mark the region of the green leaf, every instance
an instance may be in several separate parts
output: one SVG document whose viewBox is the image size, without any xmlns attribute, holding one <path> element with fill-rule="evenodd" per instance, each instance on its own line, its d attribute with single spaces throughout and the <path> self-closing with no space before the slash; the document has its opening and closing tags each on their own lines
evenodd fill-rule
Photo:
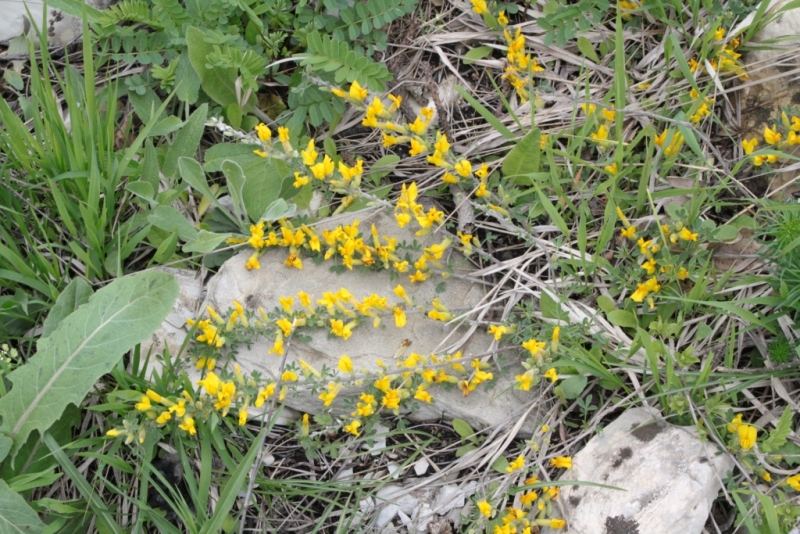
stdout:
<svg viewBox="0 0 800 534">
<path fill-rule="evenodd" d="M 4 414 L 0 432 L 14 439 L 13 455 L 17 452 L 32 431 L 38 430 L 41 435 L 58 419 L 68 404 L 79 404 L 101 376 L 109 372 L 124 353 L 146 338 L 158 327 L 170 311 L 178 293 L 178 286 L 172 276 L 165 273 L 147 272 L 116 280 L 93 295 L 87 303 L 61 321 L 53 333 L 38 343 L 38 352 L 23 365 L 5 376 L 14 385 L 8 394 L 0 399 L 0 413 Z"/>
<path fill-rule="evenodd" d="M 486 108 L 467 91 L 462 86 L 455 86 L 455 90 L 500 134 L 504 137 L 512 140 L 516 138 L 516 135 L 511 132 L 494 114 Z"/>
<path fill-rule="evenodd" d="M 162 173 L 167 177 L 171 179 L 175 178 L 178 173 L 178 160 L 184 157 L 190 157 L 194 156 L 197 150 L 204 131 L 208 108 L 208 104 L 204 104 L 195 110 L 186 122 L 184 126 L 176 136 L 174 141 L 168 150 L 162 168 Z"/>
<path fill-rule="evenodd" d="M 456 433 L 463 439 L 467 439 L 474 436 L 475 433 L 471 426 L 465 421 L 460 419 L 453 419 L 453 427 Z"/>
<path fill-rule="evenodd" d="M 46 526 L 40 519 L 36 511 L 28 505 L 23 497 L 9 488 L 5 481 L 0 480 L 0 532 L 34 534 L 42 533 Z"/>
<path fill-rule="evenodd" d="M 600 60 L 593 46 L 590 41 L 586 38 L 581 36 L 577 38 L 577 45 L 580 51 L 586 58 L 591 60 L 596 63 L 600 63 Z"/>
<path fill-rule="evenodd" d="M 286 217 L 290 217 L 294 214 L 296 207 L 294 204 L 287 204 L 281 197 L 272 202 L 267 208 L 262 216 L 259 220 L 270 222 Z"/>
<path fill-rule="evenodd" d="M 235 83 L 237 76 L 237 69 L 215 67 L 211 69 L 206 69 L 207 57 L 214 52 L 214 45 L 205 42 L 207 35 L 201 30 L 190 25 L 186 30 L 186 43 L 190 63 L 201 82 L 201 87 L 208 96 L 219 105 L 226 107 L 237 102 Z"/>
<path fill-rule="evenodd" d="M 732 241 L 737 238 L 739 234 L 739 229 L 735 226 L 726 224 L 718 227 L 712 235 L 713 239 L 720 241 Z"/>
<path fill-rule="evenodd" d="M 240 165 L 232 160 L 226 160 L 222 163 L 221 168 L 227 180 L 228 191 L 233 201 L 234 209 L 236 215 L 240 223 L 246 219 L 246 214 L 245 205 L 243 199 L 243 191 L 245 183 L 245 176 Z"/>
<path fill-rule="evenodd" d="M 459 458 L 471 451 L 477 449 L 477 446 L 476 446 L 472 444 L 468 444 L 460 447 L 456 450 L 455 454 L 456 458 Z"/>
<path fill-rule="evenodd" d="M 178 165 L 180 172 L 181 178 L 198 193 L 210 199 L 215 205 L 219 206 L 219 204 L 207 183 L 206 177 L 202 167 L 197 161 L 192 158 L 186 157 L 181 157 L 178 161 Z"/>
<path fill-rule="evenodd" d="M 507 155 L 503 163 L 502 170 L 504 176 L 508 177 L 524 175 L 535 173 L 539 171 L 540 163 L 540 141 L 541 133 L 538 128 L 533 128 L 529 133 L 525 135 Z"/>
<path fill-rule="evenodd" d="M 558 386 L 566 399 L 572 400 L 578 398 L 584 390 L 588 381 L 587 377 L 584 375 L 576 375 L 565 379 Z"/>
<path fill-rule="evenodd" d="M 393 153 L 382 157 L 371 165 L 369 171 L 369 178 L 375 185 L 379 185 L 381 180 L 395 169 L 401 158 Z"/>
<path fill-rule="evenodd" d="M 554 300 L 546 291 L 542 291 L 539 301 L 539 304 L 543 317 L 553 319 L 559 318 L 561 314 L 561 309 L 559 303 Z"/>
<path fill-rule="evenodd" d="M 488 56 L 492 53 L 493 49 L 488 46 L 481 46 L 471 49 L 463 56 L 462 61 L 463 63 L 468 65 L 473 63 L 476 61 Z"/>
<path fill-rule="evenodd" d="M 597 297 L 597 302 L 598 306 L 603 312 L 607 314 L 615 310 L 616 306 L 613 300 L 609 297 L 605 295 L 601 295 Z"/>
<path fill-rule="evenodd" d="M 185 124 L 177 116 L 170 116 L 158 122 L 148 133 L 148 136 L 156 136 L 161 137 L 170 134 Z"/>
<path fill-rule="evenodd" d="M 198 231 L 190 221 L 178 210 L 170 206 L 158 206 L 146 219 L 155 226 L 167 232 L 177 231 L 180 238 L 185 242 L 191 241 L 197 239 L 198 235 Z"/>
<path fill-rule="evenodd" d="M 771 431 L 768 438 L 761 444 L 760 449 L 766 452 L 770 452 L 784 445 L 788 436 L 792 431 L 792 411 L 789 406 L 786 406 L 777 424 L 775 429 Z"/>
<path fill-rule="evenodd" d="M 507 474 L 507 469 L 509 466 L 509 462 L 505 457 L 501 455 L 492 463 L 491 468 L 497 472 L 503 474 Z"/>
<path fill-rule="evenodd" d="M 190 105 L 195 103 L 199 96 L 199 91 L 201 84 L 201 79 L 193 68 L 188 55 L 188 50 L 184 50 L 179 58 L 175 76 L 178 81 L 175 88 L 175 92 L 178 99 Z"/>
<path fill-rule="evenodd" d="M 614 310 L 606 314 L 610 323 L 619 326 L 629 328 L 638 328 L 638 322 L 634 314 L 625 310 Z"/>
<path fill-rule="evenodd" d="M 48 337 L 53 333 L 62 321 L 81 306 L 87 302 L 93 293 L 92 287 L 82 278 L 74 278 L 64 289 L 57 299 L 50 312 L 44 322 L 41 336 L 39 342 Z"/>
<path fill-rule="evenodd" d="M 145 181 L 140 180 L 126 184 L 125 189 L 140 198 L 148 202 L 154 202 L 155 192 L 151 184 Z"/>
<path fill-rule="evenodd" d="M 204 254 L 212 251 L 227 239 L 233 235 L 229 233 L 221 234 L 200 230 L 197 239 L 186 243 L 183 247 L 183 251 L 189 253 L 199 253 Z"/>
</svg>

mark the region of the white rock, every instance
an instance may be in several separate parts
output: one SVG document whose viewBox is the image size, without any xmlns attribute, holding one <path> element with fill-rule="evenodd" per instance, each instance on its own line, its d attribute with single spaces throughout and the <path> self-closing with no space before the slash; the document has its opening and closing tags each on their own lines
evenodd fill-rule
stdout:
<svg viewBox="0 0 800 534">
<path fill-rule="evenodd" d="M 164 321 L 148 340 L 142 343 L 142 352 L 145 356 L 149 351 L 152 355 L 161 354 L 166 346 L 173 358 L 178 354 L 187 334 L 186 325 L 187 319 L 195 319 L 200 312 L 200 307 L 203 297 L 203 285 L 202 280 L 197 272 L 191 270 L 160 267 L 155 270 L 172 274 L 179 286 L 179 294 L 170 312 Z"/>
<path fill-rule="evenodd" d="M 397 480 L 401 475 L 403 471 L 401 465 L 395 462 L 388 462 L 386 466 L 388 471 L 391 478 Z"/>
<path fill-rule="evenodd" d="M 426 473 L 430 466 L 429 462 L 424 458 L 414 463 L 414 469 L 416 476 L 421 476 Z"/>
<path fill-rule="evenodd" d="M 401 282 L 411 298 L 430 309 L 430 303 L 436 296 L 451 309 L 470 309 L 483 299 L 483 288 L 455 277 L 444 280 L 435 276 L 422 284 L 410 284 L 407 276 L 392 280 L 388 271 L 361 272 L 357 269 L 336 274 L 330 271 L 331 260 L 318 265 L 306 258 L 302 271 L 284 266 L 288 252 L 284 249 L 270 249 L 260 258 L 261 270 L 247 271 L 244 266 L 250 252 L 245 251 L 227 261 L 208 284 L 207 302 L 220 312 L 228 311 L 235 299 L 247 309 L 254 310 L 261 306 L 268 310 L 279 308 L 279 297 L 296 295 L 301 289 L 317 300 L 326 292 L 346 288 L 359 300 L 373 293 L 388 298 L 390 303 L 399 302 L 391 290 Z M 395 353 L 410 342 L 405 354 L 453 353 L 457 347 L 465 357 L 489 352 L 494 341 L 483 326 L 470 329 L 469 324 L 458 327 L 431 320 L 422 314 L 408 311 L 406 328 L 396 328 L 392 317 L 386 317 L 379 329 L 366 322 L 356 327 L 348 340 L 329 337 L 328 327 L 302 330 L 311 340 L 307 343 L 293 342 L 288 357 L 290 362 L 301 358 L 319 370 L 324 365 L 334 369 L 341 355 L 346 354 L 352 359 L 354 369 L 367 371 L 376 376 L 382 371 L 375 360 L 379 358 L 392 366 Z M 493 390 L 481 385 L 466 399 L 456 387 L 447 390 L 434 384 L 429 390 L 434 399 L 432 404 L 419 403 L 419 409 L 405 415 L 416 421 L 438 420 L 443 417 L 464 419 L 474 428 L 481 428 L 507 420 L 514 411 L 531 400 L 532 392 L 522 392 L 511 387 L 515 375 L 523 372 L 521 367 L 510 366 L 501 379 L 496 371 Z M 391 216 L 382 211 L 368 211 L 325 223 L 324 227 L 332 228 L 339 224 L 348 224 L 354 218 L 360 219 L 360 229 L 368 240 L 372 222 L 382 236 L 396 236 L 399 242 L 422 241 L 425 246 L 440 242 L 446 236 L 442 234 L 418 238 L 408 229 L 399 229 Z M 281 359 L 267 353 L 275 340 L 260 338 L 249 349 L 243 345 L 235 358 L 244 371 L 258 371 L 267 376 L 277 376 Z M 287 396 L 285 403 L 300 412 L 319 413 L 323 407 L 317 395 L 307 391 L 299 391 Z M 335 415 L 349 414 L 352 409 L 344 409 L 345 399 L 357 397 L 364 388 L 346 387 L 339 394 L 333 406 Z M 464 258 L 455 252 L 457 275 L 466 268 Z M 534 418 L 530 417 L 521 430 L 523 435 L 531 435 Z M 437 295 L 435 288 L 444 281 L 445 291 Z"/>
<path fill-rule="evenodd" d="M 380 511 L 376 520 L 376 525 L 379 529 L 389 524 L 396 516 L 401 507 L 391 503 L 384 506 Z"/>
<path fill-rule="evenodd" d="M 720 454 L 715 445 L 700 440 L 692 428 L 676 426 L 664 423 L 658 410 L 642 408 L 629 409 L 590 441 L 585 448 L 573 457 L 572 466 L 560 479 L 590 482 L 621 488 L 625 491 L 585 486 L 562 486 L 559 501 L 566 512 L 567 530 L 543 530 L 547 534 L 567 533 L 594 534 L 630 533 L 651 534 L 698 534 L 702 532 L 712 503 L 721 487 L 721 480 L 734 465 L 727 454 Z"/>
<path fill-rule="evenodd" d="M 0 17 L 0 41 L 7 41 L 21 35 L 27 35 L 35 40 L 36 36 L 33 25 L 40 26 L 42 21 L 44 4 L 41 0 L 26 0 L 24 1 L 10 1 L 2 2 L 3 8 L 3 17 Z M 42 31 L 48 35 L 48 45 L 53 46 L 62 46 L 70 43 L 79 37 L 82 32 L 82 23 L 80 19 L 66 14 L 50 7 L 47 14 L 47 27 Z M 110 4 L 110 0 L 87 0 L 87 4 L 98 9 L 103 9 Z M 26 5 L 30 12 L 31 20 L 26 10 Z"/>
</svg>

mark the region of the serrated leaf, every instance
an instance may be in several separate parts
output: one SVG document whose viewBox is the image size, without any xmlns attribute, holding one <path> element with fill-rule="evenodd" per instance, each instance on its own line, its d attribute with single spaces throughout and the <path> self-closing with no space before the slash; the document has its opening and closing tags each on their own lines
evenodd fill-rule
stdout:
<svg viewBox="0 0 800 534">
<path fill-rule="evenodd" d="M 23 497 L 9 488 L 5 481 L 0 480 L 0 532 L 35 534 L 42 533 L 46 526 L 40 519 L 36 511 L 28 505 Z"/>
<path fill-rule="evenodd" d="M 93 293 L 92 287 L 82 278 L 74 278 L 64 289 L 58 297 L 50 312 L 44 322 L 41 336 L 39 342 L 51 335 L 62 321 L 82 305 L 87 302 Z"/>
<path fill-rule="evenodd" d="M 58 419 L 68 404 L 79 404 L 101 376 L 111 370 L 124 353 L 143 340 L 157 328 L 170 311 L 178 293 L 178 285 L 170 274 L 155 272 L 146 272 L 129 277 L 118 279 L 97 292 L 82 306 L 63 320 L 49 337 L 39 341 L 38 352 L 23 365 L 5 376 L 13 385 L 9 393 L 0 399 L 0 413 L 4 414 L 0 432 L 14 440 L 13 455 L 23 445 L 32 431 L 38 430 L 40 435 Z"/>
<path fill-rule="evenodd" d="M 464 64 L 470 65 L 476 61 L 488 56 L 492 53 L 493 49 L 488 46 L 479 46 L 471 49 L 464 55 L 462 60 Z"/>
<path fill-rule="evenodd" d="M 572 400 L 578 398 L 584 390 L 588 381 L 587 377 L 583 375 L 576 375 L 565 379 L 558 386 L 566 399 Z"/>
<path fill-rule="evenodd" d="M 466 439 L 472 437 L 475 433 L 471 426 L 465 421 L 460 419 L 453 419 L 453 427 L 455 431 L 462 439 Z"/>
<path fill-rule="evenodd" d="M 538 128 L 534 128 L 527 134 L 526 134 L 506 156 L 502 166 L 502 171 L 504 176 L 508 177 L 524 175 L 535 173 L 539 171 L 540 155 L 540 143 L 541 133 Z"/>
<path fill-rule="evenodd" d="M 786 443 L 788 435 L 792 432 L 792 419 L 793 415 L 790 407 L 786 406 L 775 428 L 769 433 L 769 437 L 763 443 L 760 448 L 765 452 L 769 452 L 782 446 Z"/>
<path fill-rule="evenodd" d="M 629 328 L 638 328 L 638 322 L 634 314 L 625 310 L 614 310 L 606 314 L 610 323 L 619 326 Z"/>
</svg>

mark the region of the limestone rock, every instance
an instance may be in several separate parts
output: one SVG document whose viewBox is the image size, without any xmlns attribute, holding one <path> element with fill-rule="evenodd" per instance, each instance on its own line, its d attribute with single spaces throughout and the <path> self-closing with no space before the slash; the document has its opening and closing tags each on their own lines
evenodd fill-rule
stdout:
<svg viewBox="0 0 800 534">
<path fill-rule="evenodd" d="M 44 4 L 41 0 L 26 0 L 18 2 L 3 2 L 4 15 L 0 20 L 0 41 L 7 41 L 21 35 L 27 35 L 32 38 L 36 37 L 31 24 L 40 25 L 42 20 Z M 63 46 L 80 37 L 82 30 L 82 23 L 80 18 L 67 15 L 59 10 L 49 8 L 47 15 L 47 27 L 42 30 L 48 35 L 48 42 L 50 46 Z M 87 0 L 87 4 L 98 9 L 103 9 L 110 4 L 110 0 Z M 26 7 L 30 10 L 33 20 L 30 20 Z"/>
<path fill-rule="evenodd" d="M 721 486 L 721 480 L 733 466 L 729 456 L 720 453 L 714 444 L 701 441 L 692 428 L 679 427 L 665 423 L 656 409 L 637 408 L 628 410 L 589 441 L 585 448 L 573 457 L 572 466 L 560 479 L 590 482 L 621 488 L 625 491 L 586 486 L 563 486 L 559 500 L 564 509 L 568 529 L 556 531 L 585 534 L 698 534 L 702 532 L 712 504 Z M 554 530 L 544 529 L 546 534 L 557 534 Z"/>
<path fill-rule="evenodd" d="M 196 272 L 191 270 L 161 267 L 156 269 L 173 275 L 179 286 L 179 295 L 174 304 L 171 312 L 148 340 L 142 343 L 142 352 L 145 356 L 149 352 L 153 355 L 162 354 L 165 347 L 169 349 L 169 353 L 174 356 L 178 354 L 187 334 L 186 325 L 186 319 L 195 319 L 200 312 L 200 305 L 203 299 L 203 287 L 202 280 Z"/>
<path fill-rule="evenodd" d="M 245 251 L 227 261 L 208 284 L 207 303 L 222 313 L 236 300 L 249 310 L 280 308 L 279 296 L 296 296 L 300 290 L 309 293 L 314 300 L 321 298 L 324 292 L 345 288 L 359 300 L 372 294 L 389 298 L 390 303 L 401 302 L 391 291 L 401 282 L 411 299 L 430 308 L 430 302 L 437 296 L 450 310 L 470 310 L 484 298 L 483 287 L 457 277 L 468 269 L 465 258 L 453 250 L 453 257 L 458 256 L 455 276 L 445 280 L 437 275 L 422 283 L 410 284 L 407 274 L 393 279 L 388 271 L 345 270 L 338 274 L 331 271 L 333 259 L 317 265 L 306 257 L 302 270 L 286 267 L 284 263 L 288 253 L 285 249 L 270 249 L 260 258 L 261 270 L 248 271 L 244 266 L 250 252 Z M 306 344 L 294 338 L 288 353 L 288 363 L 302 359 L 316 368 L 334 368 L 342 355 L 347 354 L 352 360 L 354 369 L 379 374 L 378 358 L 393 368 L 397 351 L 424 355 L 462 352 L 463 356 L 487 354 L 495 347 L 494 338 L 486 333 L 486 327 L 466 324 L 458 326 L 431 320 L 419 312 L 407 310 L 407 325 L 398 329 L 390 316 L 376 329 L 367 321 L 357 326 L 348 340 L 330 336 L 329 327 L 301 330 L 311 338 Z M 435 384 L 428 390 L 435 400 L 430 404 L 419 403 L 421 409 L 406 415 L 413 420 L 464 419 L 476 429 L 508 420 L 520 407 L 529 403 L 534 392 L 523 392 L 510 388 L 515 375 L 524 372 L 520 366 L 506 369 L 502 375 L 494 368 L 495 382 L 482 384 L 465 399 L 458 387 L 448 389 Z M 421 241 L 424 247 L 442 241 L 442 234 L 418 238 L 408 229 L 399 229 L 391 216 L 382 211 L 369 211 L 323 223 L 323 227 L 334 228 L 340 224 L 349 224 L 353 218 L 361 219 L 359 229 L 369 238 L 371 224 L 375 224 L 380 235 L 397 237 L 399 242 Z M 235 359 L 245 371 L 257 371 L 276 378 L 281 359 L 268 352 L 275 340 L 261 338 L 249 348 L 241 347 Z M 285 401 L 290 408 L 311 413 L 319 413 L 324 408 L 317 394 L 306 391 L 290 394 Z M 333 406 L 335 415 L 345 413 L 343 399 L 357 397 L 364 388 L 346 387 L 339 394 Z M 529 436 L 536 424 L 531 416 L 521 428 Z"/>
</svg>

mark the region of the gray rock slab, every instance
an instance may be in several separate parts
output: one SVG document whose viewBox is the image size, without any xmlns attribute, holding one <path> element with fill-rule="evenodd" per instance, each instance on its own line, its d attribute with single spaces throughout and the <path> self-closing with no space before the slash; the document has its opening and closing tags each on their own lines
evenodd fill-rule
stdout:
<svg viewBox="0 0 800 534">
<path fill-rule="evenodd" d="M 0 17 L 0 41 L 7 41 L 21 35 L 26 35 L 35 39 L 36 35 L 33 29 L 33 24 L 40 26 L 44 13 L 44 2 L 39 0 L 26 0 L 22 1 L 2 1 L 3 17 Z M 68 44 L 82 35 L 82 23 L 80 18 L 67 15 L 59 10 L 49 7 L 46 17 L 47 27 L 42 30 L 48 37 L 48 45 L 53 46 L 62 46 Z M 87 5 L 102 10 L 110 4 L 110 0 L 87 0 Z M 29 17 L 26 6 L 30 13 Z"/>
<path fill-rule="evenodd" d="M 283 265 L 288 253 L 287 249 L 269 249 L 260 259 L 261 269 L 249 271 L 244 266 L 251 251 L 245 251 L 228 260 L 209 282 L 206 302 L 220 312 L 230 309 L 235 299 L 249 310 L 278 308 L 280 296 L 295 296 L 300 290 L 309 293 L 314 300 L 321 298 L 324 292 L 346 288 L 359 300 L 374 293 L 389 300 L 392 304 L 402 302 L 391 292 L 399 283 L 404 286 L 410 298 L 430 310 L 430 302 L 437 296 L 450 310 L 470 310 L 484 298 L 484 287 L 456 276 L 446 279 L 437 275 L 422 283 L 410 284 L 407 273 L 393 280 L 388 271 L 347 270 L 338 274 L 330 270 L 333 259 L 316 265 L 306 257 L 302 271 Z M 462 352 L 463 356 L 483 354 L 493 350 L 494 338 L 486 333 L 486 325 L 453 325 L 431 320 L 423 314 L 407 310 L 407 326 L 397 329 L 392 317 L 385 317 L 379 329 L 366 322 L 359 325 L 348 340 L 329 336 L 329 327 L 301 331 L 312 339 L 306 344 L 293 340 L 288 356 L 289 362 L 301 359 L 320 370 L 323 365 L 334 367 L 344 353 L 352 359 L 354 369 L 380 373 L 376 358 L 393 367 L 395 354 L 402 346 L 408 344 L 405 355 L 415 352 L 422 355 Z M 428 389 L 434 400 L 431 404 L 420 403 L 420 409 L 407 415 L 411 420 L 424 421 L 459 418 L 465 420 L 478 429 L 508 420 L 515 424 L 514 412 L 530 403 L 535 391 L 523 392 L 511 388 L 515 375 L 524 372 L 520 366 L 508 368 L 502 378 L 496 370 L 493 388 L 488 390 L 489 383 L 482 384 L 466 398 L 456 386 L 448 390 L 437 384 Z M 397 237 L 399 242 L 417 240 L 426 246 L 443 241 L 443 233 L 416 238 L 410 228 L 398 229 L 393 216 L 385 212 L 372 210 L 325 222 L 322 227 L 332 228 L 359 219 L 361 232 L 368 238 L 373 222 L 381 235 Z M 277 376 L 281 358 L 267 353 L 275 340 L 261 338 L 249 348 L 242 347 L 235 359 L 245 371 L 258 371 L 268 376 Z M 318 413 L 323 410 L 322 401 L 309 392 L 298 392 L 287 396 L 285 405 L 302 412 Z M 364 388 L 347 387 L 340 392 L 333 406 L 335 414 L 345 414 L 342 399 L 357 397 Z M 456 275 L 468 272 L 468 261 L 453 249 Z M 529 436 L 535 427 L 535 418 L 530 416 L 520 432 Z M 438 294 L 435 287 L 444 281 L 444 291 Z"/>
<path fill-rule="evenodd" d="M 560 500 L 567 522 L 567 530 L 544 529 L 543 533 L 618 534 L 698 534 L 702 532 L 712 504 L 721 487 L 721 480 L 734 465 L 728 455 L 720 452 L 714 444 L 700 440 L 693 428 L 675 426 L 664 422 L 657 409 L 635 408 L 627 411 L 590 440 L 586 447 L 573 457 L 572 467 L 560 479 L 590 482 L 621 488 L 625 491 L 586 486 L 562 486 Z"/>
</svg>

